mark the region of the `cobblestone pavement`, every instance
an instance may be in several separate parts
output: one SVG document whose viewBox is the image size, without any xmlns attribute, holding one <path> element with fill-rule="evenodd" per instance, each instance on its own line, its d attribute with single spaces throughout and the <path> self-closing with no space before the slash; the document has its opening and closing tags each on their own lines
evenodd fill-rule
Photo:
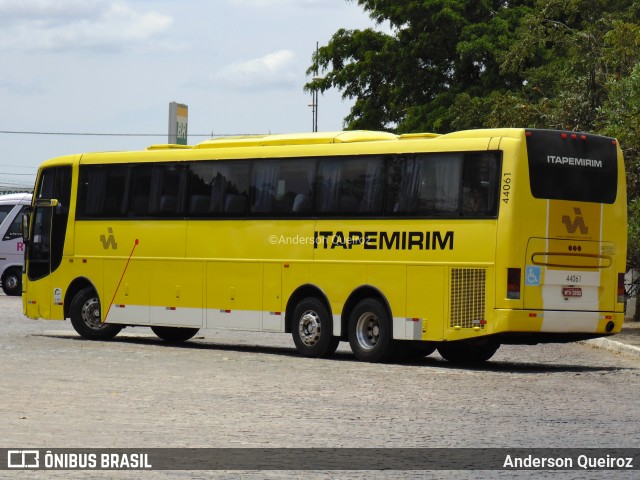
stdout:
<svg viewBox="0 0 640 480">
<path fill-rule="evenodd" d="M 357 362 L 344 343 L 333 360 L 306 359 L 296 354 L 290 335 L 219 331 L 207 331 L 181 346 L 166 346 L 146 328 L 127 328 L 112 342 L 93 342 L 80 339 L 68 322 L 33 321 L 22 317 L 20 298 L 0 296 L 0 448 L 293 447 L 577 447 L 640 448 L 640 359 L 584 344 L 524 346 L 503 346 L 484 367 L 462 368 L 448 364 L 436 354 L 412 363 L 376 365 Z M 508 478 L 532 474 L 525 472 L 19 472 L 21 478 L 293 478 Z M 638 478 L 636 472 L 536 472 L 536 478 Z M 16 478 L 16 472 L 0 472 L 0 478 Z"/>
</svg>

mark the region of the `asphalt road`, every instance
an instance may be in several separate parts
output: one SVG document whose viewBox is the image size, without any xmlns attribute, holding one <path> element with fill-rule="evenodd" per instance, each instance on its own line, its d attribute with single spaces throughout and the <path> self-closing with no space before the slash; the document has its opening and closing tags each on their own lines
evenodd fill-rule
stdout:
<svg viewBox="0 0 640 480">
<path fill-rule="evenodd" d="M 356 361 L 344 343 L 331 360 L 306 359 L 297 354 L 289 335 L 207 330 L 181 346 L 166 345 L 145 328 L 126 328 L 111 342 L 93 342 L 80 339 L 68 322 L 36 321 L 23 318 L 20 298 L 0 296 L 0 448 L 20 448 L 283 447 L 350 447 L 405 448 L 409 447 L 640 448 L 640 360 L 582 344 L 525 346 L 503 346 L 483 368 L 454 367 L 436 354 L 411 363 L 367 364 Z M 21 478 L 238 478 L 238 472 L 19 472 Z M 513 478 L 515 472 L 306 472 L 305 478 Z M 536 478 L 639 478 L 635 472 L 536 472 Z M 241 474 L 253 478 L 296 478 L 301 473 L 256 471 Z M 15 478 L 16 472 L 0 471 L 0 478 Z M 518 472 L 523 478 L 532 472 Z"/>
</svg>

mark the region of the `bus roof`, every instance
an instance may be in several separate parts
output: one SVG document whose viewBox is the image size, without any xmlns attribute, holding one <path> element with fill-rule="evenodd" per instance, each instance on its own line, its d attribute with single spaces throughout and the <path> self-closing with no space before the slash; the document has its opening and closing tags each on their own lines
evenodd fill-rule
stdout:
<svg viewBox="0 0 640 480">
<path fill-rule="evenodd" d="M 110 161 L 120 163 L 132 158 L 147 161 L 152 161 L 146 154 L 156 151 L 159 156 L 154 156 L 154 161 L 173 158 L 172 152 L 185 152 L 180 158 L 189 156 L 189 151 L 193 152 L 197 151 L 206 156 L 208 151 L 217 156 L 213 151 L 231 149 L 236 151 L 234 155 L 243 156 L 242 149 L 246 148 L 275 147 L 320 147 L 324 145 L 349 146 L 347 145 L 363 144 L 362 152 L 375 153 L 381 146 L 383 150 L 394 150 L 398 148 L 403 151 L 411 151 L 417 143 L 455 140 L 457 148 L 465 148 L 463 141 L 477 149 L 478 141 L 485 142 L 492 138 L 501 137 L 524 138 L 525 128 L 501 128 L 499 129 L 476 129 L 454 132 L 446 134 L 424 133 L 394 134 L 389 132 L 361 130 L 283 134 L 264 134 L 221 137 L 209 139 L 195 145 L 159 144 L 150 145 L 145 150 L 129 151 L 99 151 L 58 157 L 47 160 L 41 164 L 41 168 L 65 164 L 101 162 Z M 423 145 L 415 148 L 422 149 Z M 122 154 L 127 154 L 127 159 Z"/>
<path fill-rule="evenodd" d="M 354 131 L 324 132 L 289 134 L 256 135 L 232 137 L 226 137 L 211 139 L 194 146 L 193 149 L 215 148 L 249 146 L 269 146 L 302 145 L 344 143 L 369 142 L 374 141 L 395 141 L 399 139 L 399 136 L 388 132 L 358 130 Z"/>
</svg>

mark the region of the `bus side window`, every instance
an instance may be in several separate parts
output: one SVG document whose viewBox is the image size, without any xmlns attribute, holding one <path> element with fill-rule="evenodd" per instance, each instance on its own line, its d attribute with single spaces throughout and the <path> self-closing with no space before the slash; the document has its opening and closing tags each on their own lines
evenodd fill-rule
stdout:
<svg viewBox="0 0 640 480">
<path fill-rule="evenodd" d="M 89 218 L 125 218 L 125 204 L 127 187 L 128 169 L 127 165 L 119 165 L 97 166 L 81 166 L 80 171 L 76 217 L 80 219 Z"/>
<path fill-rule="evenodd" d="M 462 207 L 462 215 L 472 217 L 484 217 L 496 215 L 496 199 L 498 163 L 498 156 L 494 153 L 475 153 L 473 154 L 466 154 L 463 172 Z"/>
<path fill-rule="evenodd" d="M 319 213 L 330 214 L 358 214 L 373 215 L 382 213 L 384 189 L 384 162 L 382 156 L 367 156 L 363 157 L 344 158 L 340 157 L 321 159 L 317 178 L 318 192 L 316 209 Z"/>
<path fill-rule="evenodd" d="M 282 159 L 265 161 L 261 160 L 254 163 L 254 169 L 252 189 L 252 205 L 251 212 L 271 216 L 287 216 L 293 214 L 309 214 L 312 210 L 313 187 L 315 174 L 315 159 L 293 158 L 295 159 Z"/>
<path fill-rule="evenodd" d="M 187 216 L 195 218 L 206 218 L 230 216 L 244 216 L 247 210 L 248 186 L 248 180 L 251 167 L 251 161 L 217 161 L 195 162 L 189 165 L 189 191 Z"/>
<path fill-rule="evenodd" d="M 457 216 L 459 211 L 458 203 L 463 161 L 462 154 L 439 153 L 431 154 L 408 155 L 391 159 L 388 177 L 388 183 L 389 193 L 387 199 L 387 213 L 408 216 Z"/>
<path fill-rule="evenodd" d="M 183 213 L 183 199 L 185 195 L 186 187 L 186 171 L 183 166 L 174 164 L 162 164 L 154 167 L 152 174 L 152 180 L 150 192 L 150 214 L 157 217 L 172 218 L 181 217 Z"/>
<path fill-rule="evenodd" d="M 278 188 L 278 180 L 280 173 L 280 160 L 257 160 L 254 165 L 252 189 L 252 198 L 251 213 L 272 213 L 274 209 Z"/>
</svg>

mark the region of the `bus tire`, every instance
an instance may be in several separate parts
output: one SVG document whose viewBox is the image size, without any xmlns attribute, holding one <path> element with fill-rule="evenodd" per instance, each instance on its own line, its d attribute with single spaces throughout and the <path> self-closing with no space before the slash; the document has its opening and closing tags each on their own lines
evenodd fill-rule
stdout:
<svg viewBox="0 0 640 480">
<path fill-rule="evenodd" d="M 73 327 L 79 335 L 86 339 L 93 340 L 106 340 L 111 339 L 117 335 L 123 327 L 121 325 L 104 323 L 101 320 L 101 309 L 99 297 L 93 288 L 87 287 L 76 294 L 72 301 L 70 308 L 70 318 Z"/>
<path fill-rule="evenodd" d="M 192 338 L 198 333 L 199 329 L 197 328 L 176 327 L 156 326 L 151 326 L 151 330 L 160 338 L 165 341 L 171 343 L 182 343 Z"/>
<path fill-rule="evenodd" d="M 20 296 L 22 293 L 22 272 L 20 268 L 14 267 L 6 270 L 2 277 L 2 289 L 4 293 L 8 296 Z"/>
<path fill-rule="evenodd" d="M 426 357 L 432 354 L 436 349 L 434 342 L 416 341 L 398 341 L 398 350 L 396 354 L 397 357 L 402 360 L 406 360 L 417 359 L 422 357 Z"/>
<path fill-rule="evenodd" d="M 449 342 L 443 343 L 438 346 L 438 353 L 446 360 L 452 363 L 481 363 L 490 359 L 496 352 L 500 346 L 498 342 L 490 341 L 479 343 L 471 343 L 464 341 L 459 342 Z"/>
<path fill-rule="evenodd" d="M 364 299 L 357 304 L 350 316 L 348 326 L 348 336 L 351 349 L 358 360 L 368 362 L 382 362 L 391 359 L 397 348 L 397 344 L 393 341 L 391 320 L 386 308 L 376 299 Z"/>
<path fill-rule="evenodd" d="M 334 354 L 340 342 L 340 338 L 333 336 L 333 322 L 328 310 L 324 303 L 319 299 L 315 297 L 307 297 L 298 302 L 293 311 L 291 322 L 291 330 L 294 343 L 298 352 L 304 356 L 312 358 L 328 358 Z"/>
</svg>

